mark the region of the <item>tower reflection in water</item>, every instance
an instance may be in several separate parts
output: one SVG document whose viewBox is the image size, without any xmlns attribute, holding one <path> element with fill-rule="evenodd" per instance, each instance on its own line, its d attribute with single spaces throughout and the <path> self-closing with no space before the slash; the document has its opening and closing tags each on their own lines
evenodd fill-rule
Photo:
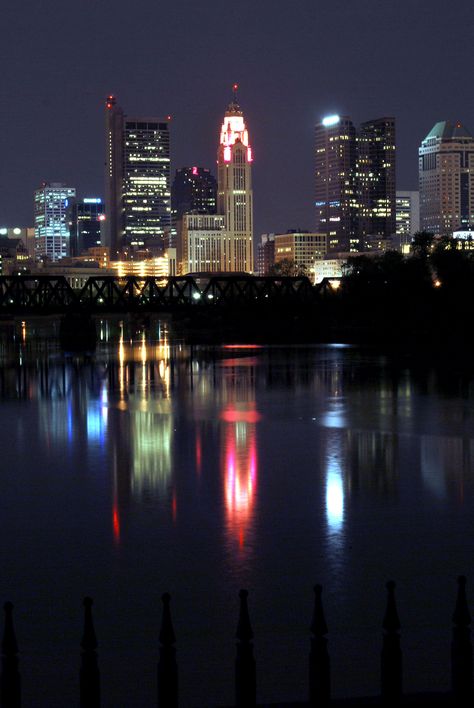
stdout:
<svg viewBox="0 0 474 708">
<path fill-rule="evenodd" d="M 121 326 L 118 347 L 118 371 L 113 371 L 113 363 L 109 383 L 113 390 L 117 382 L 118 398 L 115 414 L 111 420 L 115 426 L 109 437 L 112 449 L 114 478 L 113 503 L 113 528 L 115 540 L 120 540 L 121 513 L 128 505 L 131 498 L 142 502 L 155 498 L 167 498 L 172 466 L 172 445 L 173 419 L 170 395 L 170 347 L 165 329 L 158 343 L 148 344 L 144 331 L 138 340 L 125 341 L 123 324 Z M 176 517 L 176 493 L 173 489 L 169 503 L 173 521 Z"/>
<path fill-rule="evenodd" d="M 258 474 L 257 437 L 257 425 L 260 419 L 255 400 L 255 380 L 256 360 L 250 357 L 228 359 L 223 362 L 224 371 L 220 418 L 221 424 L 221 461 L 225 514 L 225 540 L 231 571 L 238 571 L 245 568 L 253 554 L 254 548 L 254 531 Z"/>
<path fill-rule="evenodd" d="M 247 531 L 252 522 L 255 500 L 257 480 L 257 462 L 256 423 L 260 417 L 251 403 L 249 407 L 229 405 L 222 411 L 221 418 L 224 422 L 223 441 L 223 449 L 225 484 L 225 506 L 228 532 L 242 550 L 245 545 Z"/>
</svg>

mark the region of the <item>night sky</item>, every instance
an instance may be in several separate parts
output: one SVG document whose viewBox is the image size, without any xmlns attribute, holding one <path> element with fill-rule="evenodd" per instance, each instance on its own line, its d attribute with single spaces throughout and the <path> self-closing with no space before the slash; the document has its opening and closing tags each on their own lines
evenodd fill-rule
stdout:
<svg viewBox="0 0 474 708">
<path fill-rule="evenodd" d="M 114 93 L 127 114 L 172 116 L 172 168 L 197 164 L 215 169 L 218 130 L 235 81 L 240 84 L 239 100 L 248 124 L 254 151 L 254 190 L 255 234 L 294 227 L 313 228 L 313 126 L 323 115 L 333 112 L 350 115 L 356 123 L 386 114 L 397 117 L 398 189 L 417 188 L 417 147 L 436 121 L 447 119 L 459 120 L 474 132 L 474 93 L 472 89 L 474 18 L 474 0 L 259 0 L 200 0 L 75 0 L 6 0 L 2 5 L 0 105 L 0 226 L 33 225 L 32 192 L 43 181 L 62 181 L 77 188 L 79 196 L 103 196 L 104 131 L 103 104 L 108 92 Z"/>
</svg>

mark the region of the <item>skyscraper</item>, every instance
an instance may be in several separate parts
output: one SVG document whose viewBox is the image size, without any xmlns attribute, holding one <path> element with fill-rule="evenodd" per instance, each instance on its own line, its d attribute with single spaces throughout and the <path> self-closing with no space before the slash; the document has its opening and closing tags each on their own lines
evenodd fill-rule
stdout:
<svg viewBox="0 0 474 708">
<path fill-rule="evenodd" d="M 49 183 L 45 182 L 34 194 L 35 257 L 44 258 L 56 261 L 69 255 L 69 230 L 67 212 L 70 200 L 75 197 L 76 190 L 61 183 Z"/>
<path fill-rule="evenodd" d="M 248 133 L 242 111 L 236 100 L 237 85 L 234 85 L 234 96 L 226 111 L 221 129 L 217 156 L 218 170 L 218 213 L 226 217 L 226 247 L 224 255 L 226 272 L 253 272 L 253 210 L 252 177 L 251 168 L 253 156 Z"/>
<path fill-rule="evenodd" d="M 226 111 L 221 129 L 217 156 L 218 178 L 217 214 L 213 215 L 184 214 L 182 218 L 182 227 L 178 244 L 179 266 L 181 274 L 197 271 L 214 272 L 253 272 L 253 215 L 251 169 L 253 157 L 248 134 L 242 111 L 236 100 L 237 85 L 234 85 L 234 98 Z"/>
<path fill-rule="evenodd" d="M 217 206 L 217 182 L 215 178 L 211 173 L 209 169 L 195 166 L 177 169 L 171 191 L 172 215 L 172 220 L 175 223 L 182 218 L 183 214 L 191 212 L 203 214 L 215 214 Z"/>
<path fill-rule="evenodd" d="M 460 229 L 468 230 L 474 227 L 474 138 L 461 123 L 452 123 L 448 120 L 436 123 L 422 142 L 419 151 L 420 226 L 422 230 L 441 235 L 452 235 L 453 231 Z"/>
<path fill-rule="evenodd" d="M 334 251 L 358 251 L 370 237 L 390 238 L 395 232 L 395 120 L 385 117 L 363 123 L 358 131 L 350 118 L 333 115 L 325 117 L 315 128 L 315 186 L 316 232 L 326 234 L 328 238 L 328 249 Z"/>
<path fill-rule="evenodd" d="M 387 117 L 383 117 L 378 119 L 362 123 L 357 136 L 357 167 L 355 180 L 358 199 L 359 223 L 359 237 L 372 236 L 390 239 L 396 232 L 396 215 L 395 130 L 395 119 Z"/>
<path fill-rule="evenodd" d="M 358 237 L 356 199 L 354 182 L 356 163 L 356 130 L 350 118 L 335 115 L 324 118 L 315 128 L 315 183 L 316 233 L 327 234 L 329 250 L 347 251 L 356 249 L 358 245 Z"/>
<path fill-rule="evenodd" d="M 171 229 L 170 160 L 170 144 L 168 121 L 155 117 L 128 117 L 117 104 L 114 96 L 108 96 L 106 103 L 106 196 L 107 212 L 105 245 L 110 247 L 111 258 L 115 259 L 123 248 L 162 244 L 164 235 Z"/>
<path fill-rule="evenodd" d="M 94 248 L 101 245 L 101 227 L 105 220 L 105 206 L 101 198 L 85 198 L 77 201 L 73 200 L 68 211 L 68 221 L 70 237 L 70 255 L 75 256 L 79 255 L 90 248 Z"/>
</svg>

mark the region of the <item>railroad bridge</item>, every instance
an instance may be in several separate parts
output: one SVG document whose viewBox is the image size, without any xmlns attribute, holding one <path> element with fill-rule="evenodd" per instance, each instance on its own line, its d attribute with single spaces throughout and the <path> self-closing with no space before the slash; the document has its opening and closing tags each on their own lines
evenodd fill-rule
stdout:
<svg viewBox="0 0 474 708">
<path fill-rule="evenodd" d="M 266 305 L 278 307 L 299 307 L 313 303 L 317 293 L 307 277 L 258 277 L 249 275 L 203 276 L 178 276 L 165 278 L 135 277 L 120 278 L 111 276 L 91 277 L 83 284 L 78 285 L 78 280 L 66 276 L 36 275 L 0 276 L 0 315 L 57 314 L 79 311 L 94 313 L 171 311 L 188 308 L 243 307 Z"/>
</svg>

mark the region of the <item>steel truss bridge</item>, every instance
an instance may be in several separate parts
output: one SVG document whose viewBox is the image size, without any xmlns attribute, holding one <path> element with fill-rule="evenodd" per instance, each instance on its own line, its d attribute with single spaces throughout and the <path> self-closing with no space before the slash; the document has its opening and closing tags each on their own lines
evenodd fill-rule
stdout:
<svg viewBox="0 0 474 708">
<path fill-rule="evenodd" d="M 0 315 L 59 314 L 76 311 L 83 311 L 93 313 L 172 311 L 178 309 L 192 308 L 231 307 L 265 305 L 279 307 L 294 307 L 311 304 L 315 300 L 316 291 L 306 277 L 257 277 L 249 275 L 211 276 L 206 277 L 184 276 L 169 277 L 164 279 L 132 277 L 118 278 L 110 276 L 89 278 L 81 288 L 73 288 L 67 276 L 27 275 L 23 276 L 0 276 Z"/>
</svg>

